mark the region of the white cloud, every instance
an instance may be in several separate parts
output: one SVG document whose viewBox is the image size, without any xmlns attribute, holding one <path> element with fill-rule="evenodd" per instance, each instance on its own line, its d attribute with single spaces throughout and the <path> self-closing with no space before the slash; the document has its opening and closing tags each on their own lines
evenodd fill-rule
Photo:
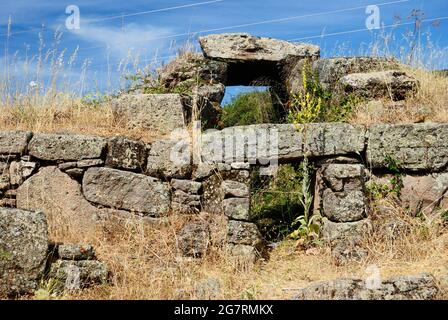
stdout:
<svg viewBox="0 0 448 320">
<path fill-rule="evenodd" d="M 148 25 L 128 24 L 123 29 L 112 26 L 99 26 L 86 24 L 82 24 L 80 29 L 70 33 L 75 36 L 80 40 L 90 44 L 82 47 L 80 51 L 107 48 L 111 54 L 117 57 L 124 57 L 130 49 L 135 52 L 140 52 L 142 51 L 151 52 L 164 49 L 169 45 L 171 39 L 157 39 L 168 36 L 174 32 L 171 28 L 165 27 L 160 27 Z"/>
</svg>

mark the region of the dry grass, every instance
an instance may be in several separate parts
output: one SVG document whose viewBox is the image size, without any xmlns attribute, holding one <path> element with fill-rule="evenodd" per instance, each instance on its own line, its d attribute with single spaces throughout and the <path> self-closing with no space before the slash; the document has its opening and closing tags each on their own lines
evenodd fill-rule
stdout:
<svg viewBox="0 0 448 320">
<path fill-rule="evenodd" d="M 67 96 L 62 96 L 48 101 L 41 97 L 38 102 L 32 101 L 10 106 L 0 105 L 0 130 L 4 131 L 13 130 L 23 130 L 44 133 L 74 133 L 107 137 L 121 135 L 138 140 L 142 140 L 146 142 L 150 142 L 159 136 L 142 129 L 131 129 L 121 120 L 114 116 L 110 103 L 106 102 L 98 104 L 92 104 L 84 102 L 80 99 Z"/>
<path fill-rule="evenodd" d="M 406 72 L 418 80 L 420 84 L 419 89 L 415 95 L 408 97 L 404 102 L 395 102 L 385 99 L 368 103 L 364 103 L 354 108 L 353 113 L 349 121 L 351 123 L 367 125 L 378 123 L 415 123 L 428 121 L 439 123 L 444 123 L 448 122 L 448 77 L 420 69 L 416 69 L 406 68 Z"/>
<path fill-rule="evenodd" d="M 333 260 L 329 248 L 324 246 L 299 251 L 294 241 L 283 241 L 271 252 L 270 259 L 253 266 L 238 264 L 227 256 L 223 244 L 226 229 L 224 220 L 215 218 L 211 220 L 215 236 L 212 240 L 210 252 L 203 259 L 189 259 L 181 258 L 177 246 L 176 234 L 189 219 L 211 219 L 205 213 L 199 216 L 171 215 L 165 224 L 157 225 L 145 225 L 136 219 L 108 221 L 98 227 L 94 232 L 81 236 L 79 232 L 68 229 L 61 233 L 61 228 L 52 228 L 60 225 L 62 221 L 49 221 L 50 230 L 58 230 L 56 234 L 50 234 L 51 240 L 69 243 L 91 243 L 95 246 L 98 258 L 106 263 L 111 273 L 110 284 L 90 288 L 83 291 L 64 295 L 62 299 L 202 299 L 206 298 L 221 299 L 287 299 L 292 297 L 296 289 L 303 287 L 315 281 L 327 280 L 343 277 L 366 278 L 366 267 L 374 265 L 379 268 L 383 279 L 398 275 L 409 275 L 427 271 L 440 278 L 448 274 L 448 234 L 443 226 L 434 222 L 422 222 L 415 218 L 411 218 L 395 207 L 392 214 L 378 216 L 373 214 L 373 230 L 367 237 L 364 245 L 369 251 L 368 257 L 362 261 L 339 264 Z M 383 228 L 387 221 L 399 221 L 406 226 L 407 231 L 398 233 L 396 238 L 386 237 Z M 219 283 L 219 290 L 211 296 L 200 295 L 195 288 L 213 279 Z M 448 298 L 446 287 L 443 291 L 438 298 Z"/>
</svg>

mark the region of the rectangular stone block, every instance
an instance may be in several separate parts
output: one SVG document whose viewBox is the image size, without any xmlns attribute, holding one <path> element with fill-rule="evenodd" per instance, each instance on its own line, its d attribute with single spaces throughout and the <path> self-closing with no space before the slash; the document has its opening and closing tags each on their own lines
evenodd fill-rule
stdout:
<svg viewBox="0 0 448 320">
<path fill-rule="evenodd" d="M 55 161 L 59 160 L 64 161 L 77 161 L 85 159 L 90 159 L 101 158 L 106 146 L 106 140 L 99 137 L 65 134 L 35 134 L 29 144 L 29 154 L 32 156 L 41 160 L 50 161 Z"/>
<path fill-rule="evenodd" d="M 126 172 L 108 168 L 91 168 L 86 171 L 83 180 L 83 189 L 86 199 L 94 203 L 113 208 L 138 212 L 157 216 L 166 213 L 170 208 L 170 189 L 168 183 L 164 183 L 157 179 L 143 175 L 130 172 Z"/>
<path fill-rule="evenodd" d="M 0 155 L 20 155 L 24 154 L 27 148 L 28 142 L 32 136 L 32 132 L 27 132 L 18 131 L 14 132 L 0 132 Z"/>
</svg>

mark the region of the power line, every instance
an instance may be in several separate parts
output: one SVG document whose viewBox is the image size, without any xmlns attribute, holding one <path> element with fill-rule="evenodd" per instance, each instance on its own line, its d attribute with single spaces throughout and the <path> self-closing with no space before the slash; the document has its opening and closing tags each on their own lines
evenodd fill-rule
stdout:
<svg viewBox="0 0 448 320">
<path fill-rule="evenodd" d="M 171 7 L 165 8 L 146 11 L 136 12 L 137 13 L 126 14 L 108 17 L 99 19 L 91 20 L 86 24 L 89 24 L 110 20 L 119 19 L 135 16 L 148 14 L 151 13 L 155 13 L 173 10 L 177 9 L 186 8 L 203 5 L 221 2 L 226 1 L 224 0 L 213 0 L 211 1 L 201 2 L 190 4 Z"/>
<path fill-rule="evenodd" d="M 142 15 L 161 12 L 170 11 L 178 9 L 188 8 L 198 6 L 226 1 L 227 0 L 210 0 L 212 1 L 199 2 L 183 5 L 176 6 L 157 9 L 126 14 L 90 20 L 86 23 L 87 25 L 95 23 L 109 20 L 122 19 L 126 17 L 129 17 Z M 36 28 L 9 33 L 0 34 L 0 36 L 9 36 L 37 31 L 40 31 L 46 27 Z"/>
<path fill-rule="evenodd" d="M 303 37 L 299 38 L 289 39 L 287 41 L 295 42 L 305 40 L 328 37 L 329 36 L 333 36 L 347 34 L 361 32 L 366 31 L 379 30 L 379 29 L 375 29 L 363 28 L 361 29 L 357 29 L 345 31 L 331 33 L 318 35 Z M 399 26 L 412 25 L 416 23 L 414 22 L 407 22 L 405 23 L 401 23 L 382 26 L 380 29 L 396 27 Z M 444 17 L 435 18 L 427 19 L 422 19 L 421 22 L 430 22 L 444 20 L 448 19 L 448 15 Z"/>
<path fill-rule="evenodd" d="M 160 40 L 185 36 L 190 36 L 194 34 L 199 34 L 218 31 L 259 25 L 283 22 L 305 18 L 318 16 L 339 13 L 361 9 L 365 9 L 366 5 L 334 10 L 314 13 L 296 16 L 274 19 L 265 20 L 257 21 L 249 23 L 227 26 L 202 30 L 191 32 L 175 34 L 161 37 L 156 37 L 139 41 L 135 43 L 147 41 Z M 382 3 L 374 4 L 372 5 L 383 6 L 393 4 L 404 3 L 412 0 L 395 0 L 397 1 L 386 2 Z M 80 51 L 84 51 L 89 50 L 103 48 L 108 47 L 104 45 L 96 46 L 81 48 Z"/>
</svg>

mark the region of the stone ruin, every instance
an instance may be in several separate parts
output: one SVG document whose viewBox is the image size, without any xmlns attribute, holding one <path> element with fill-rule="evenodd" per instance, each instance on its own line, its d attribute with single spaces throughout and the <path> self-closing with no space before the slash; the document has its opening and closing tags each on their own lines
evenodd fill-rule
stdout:
<svg viewBox="0 0 448 320">
<path fill-rule="evenodd" d="M 113 104 L 115 112 L 128 126 L 158 133 L 160 137 L 149 144 L 124 137 L 105 138 L 72 134 L 49 134 L 26 132 L 0 132 L 0 208 L 0 232 L 1 268 L 0 293 L 30 292 L 45 270 L 63 282 L 73 264 L 79 268 L 82 283 L 105 282 L 107 271 L 91 254 L 79 255 L 79 245 L 59 246 L 57 258 L 47 267 L 49 248 L 43 212 L 56 211 L 67 223 L 83 232 L 106 216 L 140 217 L 144 223 L 152 223 L 170 214 L 197 215 L 201 212 L 227 220 L 226 246 L 231 256 L 253 262 L 267 255 L 267 245 L 251 216 L 251 175 L 252 171 L 269 172 L 276 164 L 299 163 L 306 157 L 317 167 L 317 174 L 313 177 L 314 197 L 313 211 L 323 216 L 322 237 L 331 247 L 334 257 L 340 261 L 363 258 L 366 254 L 360 243 L 370 227 L 370 208 L 366 191 L 367 182 L 388 180 L 392 173 L 387 159 L 395 159 L 403 173 L 402 205 L 415 211 L 448 208 L 448 124 L 423 123 L 413 124 L 378 124 L 367 127 L 342 123 L 315 123 L 306 125 L 302 131 L 290 124 L 267 124 L 236 127 L 192 133 L 186 129 L 193 121 L 192 101 L 201 105 L 200 112 L 211 126 L 217 118 L 226 85 L 262 83 L 269 86 L 283 101 L 301 85 L 300 71 L 304 61 L 311 61 L 313 70 L 317 71 L 322 85 L 341 94 L 354 93 L 373 99 L 384 96 L 401 99 L 418 89 L 418 82 L 399 69 L 397 62 L 381 58 L 358 57 L 319 59 L 319 47 L 306 44 L 293 44 L 278 40 L 254 37 L 247 34 L 224 34 L 199 38 L 203 54 L 172 61 L 161 69 L 160 82 L 168 92 L 160 94 L 136 92 L 118 97 Z M 179 233 L 179 249 L 184 256 L 198 258 L 207 252 L 211 229 L 206 222 L 192 220 Z M 16 231 L 30 244 L 25 251 L 14 238 Z M 193 88 L 190 95 L 175 93 L 178 88 Z"/>
</svg>

